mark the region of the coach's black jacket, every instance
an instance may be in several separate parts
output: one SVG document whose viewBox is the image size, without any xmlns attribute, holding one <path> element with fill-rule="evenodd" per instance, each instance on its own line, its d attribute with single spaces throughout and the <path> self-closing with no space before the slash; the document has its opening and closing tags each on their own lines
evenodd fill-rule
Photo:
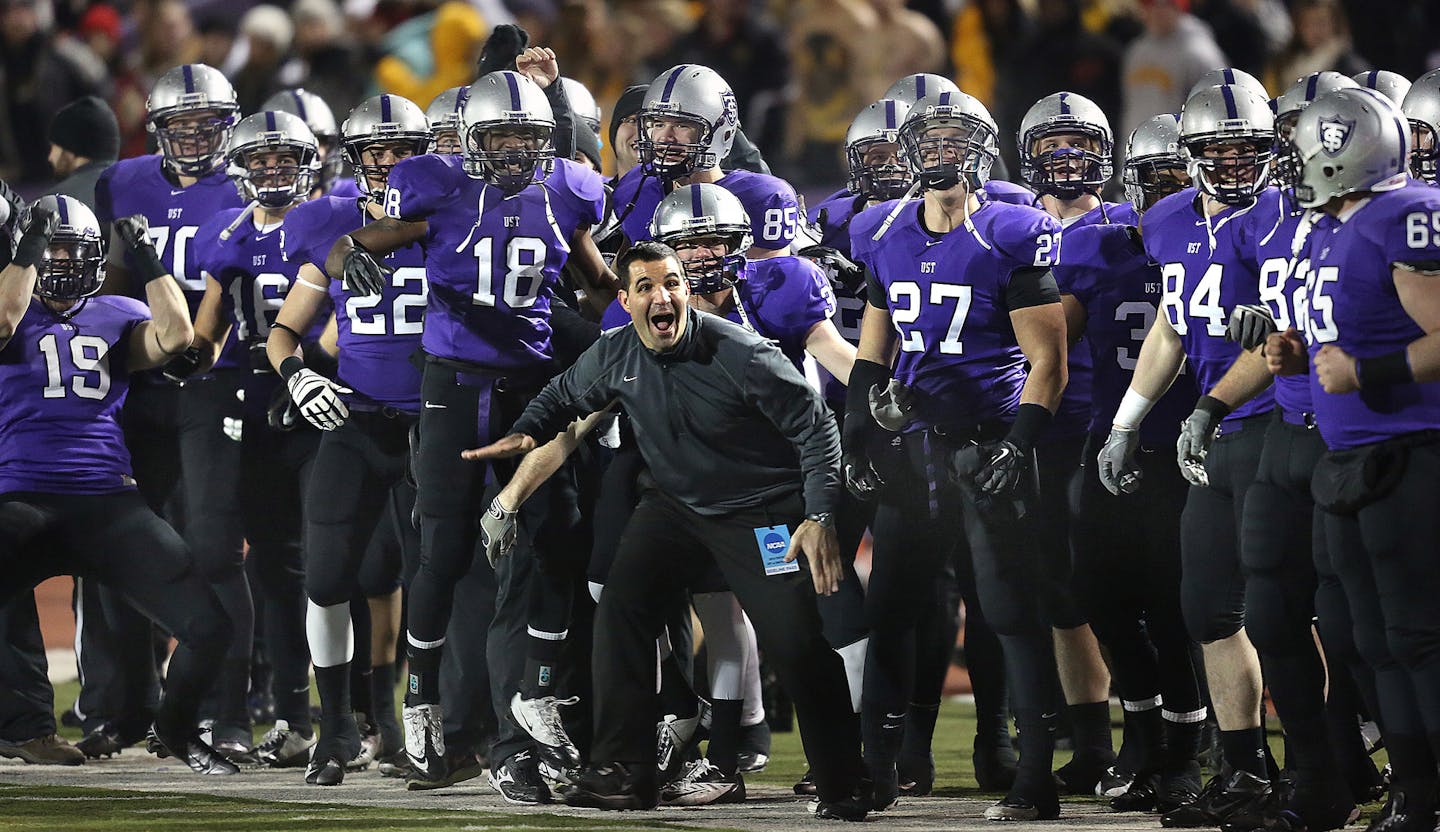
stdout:
<svg viewBox="0 0 1440 832">
<path fill-rule="evenodd" d="M 818 395 L 776 346 L 752 331 L 717 316 L 690 309 L 684 334 L 672 350 L 659 354 L 646 349 L 632 324 L 606 332 L 569 369 L 546 386 L 511 429 L 545 443 L 575 419 L 600 410 L 617 398 L 633 425 L 638 447 L 658 487 L 702 515 L 717 515 L 770 504 L 803 488 L 806 513 L 831 512 L 838 501 L 840 446 L 833 417 Z"/>
</svg>

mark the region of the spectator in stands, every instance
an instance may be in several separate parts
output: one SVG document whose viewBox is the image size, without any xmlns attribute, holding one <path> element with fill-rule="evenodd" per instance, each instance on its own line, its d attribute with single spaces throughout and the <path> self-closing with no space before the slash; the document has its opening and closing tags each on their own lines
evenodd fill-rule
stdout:
<svg viewBox="0 0 1440 832">
<path fill-rule="evenodd" d="M 872 100 L 880 97 L 895 79 L 915 73 L 945 73 L 945 43 L 940 31 L 930 19 L 919 12 L 908 9 L 905 0 L 869 0 L 876 14 L 878 26 L 876 30 L 870 55 L 871 59 L 868 98 Z"/>
<path fill-rule="evenodd" d="M 1016 69 L 1027 60 L 1021 45 L 1030 40 L 1033 23 L 1025 7 L 1017 0 L 973 0 L 964 5 L 954 18 L 950 35 L 950 56 L 954 69 L 954 79 L 960 88 L 983 102 L 996 120 L 1002 135 L 1013 135 L 1025 110 L 1031 105 L 1017 91 L 1019 73 Z M 999 147 L 1007 169 L 1018 170 L 1018 159 L 1014 142 L 1000 141 Z"/>
<path fill-rule="evenodd" d="M 283 88 L 279 75 L 280 68 L 291 47 L 294 37 L 294 26 L 288 14 L 278 6 L 263 4 L 251 8 L 240 21 L 240 33 L 248 50 L 246 60 L 232 79 L 241 113 L 254 113 L 271 94 Z"/>
<path fill-rule="evenodd" d="M 481 14 L 468 3 L 451 1 L 441 5 L 422 20 L 418 18 L 406 25 L 430 22 L 427 39 L 429 64 L 419 58 L 408 59 L 407 55 L 415 44 L 398 45 L 397 51 L 382 58 L 375 67 L 375 80 L 382 91 L 399 95 L 416 102 L 427 102 L 450 87 L 469 84 L 475 80 L 475 68 L 491 28 Z M 417 26 L 416 33 L 424 31 Z"/>
<path fill-rule="evenodd" d="M 840 149 L 852 117 L 872 100 L 865 97 L 871 80 L 867 76 L 868 56 L 878 23 L 874 9 L 863 0 L 803 0 L 794 4 L 787 28 L 790 54 L 794 62 L 798 101 L 803 102 L 788 125 L 785 148 L 790 180 L 798 185 L 833 180 L 835 171 L 843 168 Z"/>
<path fill-rule="evenodd" d="M 297 0 L 291 8 L 291 15 L 294 26 L 294 56 L 281 71 L 281 85 L 286 88 L 302 87 L 320 96 L 337 115 L 348 113 L 366 95 L 367 78 L 358 47 L 346 34 L 344 14 L 334 0 Z"/>
<path fill-rule="evenodd" d="M 1059 90 L 1065 90 L 1082 95 L 1096 103 L 1112 120 L 1120 111 L 1119 68 L 1122 54 L 1120 46 L 1104 35 L 1092 33 L 1083 23 L 1080 0 L 1039 0 L 1035 25 L 1029 37 L 1021 45 L 1017 53 L 1031 58 L 1016 62 L 1013 68 L 1015 89 L 1002 111 L 1008 120 L 998 122 L 1003 136 L 1014 136 L 1024 113 L 1036 100 Z M 1011 142 L 1002 142 L 1002 149 L 1007 149 Z"/>
<path fill-rule="evenodd" d="M 56 177 L 62 180 L 51 189 L 52 193 L 71 196 L 93 209 L 95 184 L 102 172 L 117 160 L 119 149 L 119 128 L 115 115 L 105 101 L 95 96 L 86 96 L 67 105 L 56 114 L 49 127 L 50 150 L 49 161 Z"/>
<path fill-rule="evenodd" d="M 1124 56 L 1122 86 L 1124 103 L 1122 118 L 1115 135 L 1124 136 L 1154 114 L 1179 111 L 1191 86 L 1208 70 L 1226 66 L 1227 62 L 1208 26 L 1189 13 L 1189 0 L 1141 0 L 1140 5 L 1145 32 L 1129 45 Z"/>
<path fill-rule="evenodd" d="M 196 62 L 200 56 L 202 44 L 189 8 L 183 0 L 156 0 L 150 4 L 140 3 L 135 8 L 141 43 L 141 56 L 139 70 L 144 89 L 148 90 L 155 80 L 166 71 L 181 64 Z"/>
<path fill-rule="evenodd" d="M 1287 89 L 1295 80 L 1315 72 L 1330 70 L 1339 72 L 1347 77 L 1371 68 L 1370 64 L 1353 50 L 1347 17 L 1337 0 L 1298 0 L 1291 10 L 1294 33 L 1289 44 L 1276 59 L 1265 80 L 1268 87 L 1277 92 Z"/>
<path fill-rule="evenodd" d="M 1289 40 L 1291 32 L 1289 13 L 1278 0 L 1198 0 L 1195 14 L 1212 28 L 1216 41 L 1234 68 L 1241 69 L 1259 78 L 1263 78 L 1273 55 Z"/>
</svg>

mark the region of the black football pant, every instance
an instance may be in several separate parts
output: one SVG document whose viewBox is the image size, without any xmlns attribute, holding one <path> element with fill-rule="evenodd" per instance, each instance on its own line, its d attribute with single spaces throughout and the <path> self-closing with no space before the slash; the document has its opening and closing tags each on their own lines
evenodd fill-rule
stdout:
<svg viewBox="0 0 1440 832">
<path fill-rule="evenodd" d="M 233 634 L 224 666 L 202 708 L 202 716 L 215 719 L 217 738 L 250 741 L 250 717 L 246 706 L 255 612 L 244 569 L 240 502 L 241 432 L 244 405 L 239 396 L 249 369 L 219 369 L 182 387 L 156 380 L 135 380 L 121 416 L 139 490 L 152 510 L 166 518 L 181 532 L 199 573 L 213 584 Z M 111 632 L 111 643 L 135 643 L 141 640 L 139 620 L 133 616 L 112 623 L 125 629 Z M 99 702 L 122 698 L 108 693 L 105 666 L 93 667 L 82 664 L 82 674 L 100 690 Z M 88 654 L 94 659 L 105 652 L 104 645 L 94 645 Z M 105 603 L 112 610 L 117 607 L 112 598 Z"/>
<path fill-rule="evenodd" d="M 117 593 L 98 582 L 76 579 L 72 602 L 77 626 L 76 660 L 80 673 L 81 690 L 73 709 L 87 732 L 102 728 L 119 735 L 123 742 L 137 741 L 143 737 L 154 717 L 161 691 L 159 668 L 168 645 L 168 635 L 162 649 L 157 651 L 157 632 L 153 624 Z"/>
<path fill-rule="evenodd" d="M 866 605 L 871 634 L 866 673 L 866 699 L 862 706 L 867 761 L 882 768 L 895 760 L 900 738 L 892 715 L 904 712 L 911 697 L 916 657 L 916 627 L 923 611 L 940 603 L 944 587 L 940 577 L 945 560 L 961 554 L 960 540 L 968 551 L 979 604 L 1001 644 L 1012 703 L 1020 729 L 1022 748 L 1022 775 L 1049 780 L 1056 693 L 1052 639 L 1043 608 L 1040 555 L 1033 526 L 1037 492 L 1032 479 L 1018 488 L 1018 498 L 1026 504 L 1021 518 L 1012 499 L 995 500 L 982 509 L 977 494 L 950 481 L 950 456 L 962 446 L 959 441 L 927 431 L 908 435 L 872 455 L 872 462 L 885 484 L 872 528 L 874 543 Z"/>
<path fill-rule="evenodd" d="M 1325 534 L 1332 564 L 1343 584 L 1353 622 L 1355 645 L 1373 669 L 1382 727 L 1396 782 L 1423 780 L 1433 782 L 1440 749 L 1440 602 L 1440 569 L 1436 569 L 1436 553 L 1440 551 L 1440 511 L 1436 511 L 1436 495 L 1440 493 L 1440 443 L 1433 442 L 1404 449 L 1403 472 L 1391 491 L 1352 515 L 1323 513 Z"/>
<path fill-rule="evenodd" d="M 1173 445 L 1141 446 L 1135 457 L 1143 475 L 1137 492 L 1113 496 L 1099 480 L 1094 459 L 1105 437 L 1093 435 L 1082 457 L 1081 473 L 1073 507 L 1071 533 L 1075 556 L 1074 596 L 1082 605 L 1096 636 L 1110 654 L 1115 690 L 1128 709 L 1136 709 L 1160 696 L 1169 721 L 1192 723 L 1204 718 L 1196 645 L 1189 637 L 1181 611 L 1181 517 L 1189 486 L 1176 465 Z"/>
<path fill-rule="evenodd" d="M 135 491 L 101 495 L 67 495 L 16 493 L 0 495 L 0 605 L 21 599 L 42 580 L 65 573 L 106 583 L 180 642 L 170 659 L 165 696 L 157 722 L 169 734 L 189 732 L 196 723 L 200 699 L 222 667 L 231 632 L 211 585 L 199 575 L 179 535 L 151 511 Z"/>
<path fill-rule="evenodd" d="M 797 529 L 804 509 L 798 494 L 765 506 L 721 516 L 702 515 L 656 490 L 645 490 L 626 527 L 596 613 L 594 628 L 595 745 L 591 758 L 599 763 L 616 761 L 652 772 L 655 761 L 655 642 L 677 597 L 714 565 L 718 567 L 755 627 L 760 647 L 796 706 L 806 756 L 812 766 L 821 800 L 834 801 L 850 796 L 864 773 L 842 662 L 825 640 L 808 567 L 794 573 L 766 576 L 755 530 L 782 524 Z"/>
<path fill-rule="evenodd" d="M 1071 502 L 1070 491 L 1085 443 L 1084 436 L 1043 442 L 1034 448 L 1040 489 L 1039 510 L 1036 514 L 1036 530 L 1040 542 L 1043 567 L 1041 573 L 1045 612 L 1051 628 L 1069 630 L 1088 624 L 1085 611 L 1076 598 L 1072 584 L 1073 563 L 1071 544 Z"/>
<path fill-rule="evenodd" d="M 1254 481 L 1265 442 L 1266 431 L 1272 417 L 1267 413 L 1228 423 L 1209 449 L 1205 466 L 1209 476 L 1209 487 L 1190 486 L 1181 519 L 1181 606 L 1188 632 L 1195 641 L 1204 644 L 1229 638 L 1239 632 L 1245 625 L 1245 578 L 1240 555 L 1240 532 L 1246 494 Z"/>
<path fill-rule="evenodd" d="M 48 665 L 33 592 L 22 591 L 7 603 L 0 605 L 0 743 L 20 744 L 56 733 L 54 713 L 53 689 L 48 680 Z M 0 520 L 0 540 L 4 540 L 5 528 Z"/>
<path fill-rule="evenodd" d="M 272 431 L 263 412 L 247 415 L 244 424 L 240 503 L 249 550 L 246 564 L 262 602 L 264 649 L 272 667 L 277 720 L 286 720 L 292 729 L 308 731 L 311 721 L 309 702 L 309 652 L 305 626 L 306 606 L 303 536 L 304 497 L 319 442 L 319 431 L 304 423 L 289 432 Z"/>
</svg>

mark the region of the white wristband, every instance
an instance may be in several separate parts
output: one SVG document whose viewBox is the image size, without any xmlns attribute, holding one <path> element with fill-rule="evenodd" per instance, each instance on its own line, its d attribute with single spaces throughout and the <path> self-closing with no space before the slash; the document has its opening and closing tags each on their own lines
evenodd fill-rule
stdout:
<svg viewBox="0 0 1440 832">
<path fill-rule="evenodd" d="M 1148 414 L 1154 405 L 1153 401 L 1140 394 L 1133 388 L 1128 388 L 1117 410 L 1113 423 L 1114 428 L 1126 430 L 1135 430 Z"/>
</svg>

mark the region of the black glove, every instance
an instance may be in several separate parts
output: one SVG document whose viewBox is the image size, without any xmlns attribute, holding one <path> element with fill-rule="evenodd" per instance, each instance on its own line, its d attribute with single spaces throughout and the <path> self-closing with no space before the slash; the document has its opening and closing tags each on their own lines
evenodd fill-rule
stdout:
<svg viewBox="0 0 1440 832">
<path fill-rule="evenodd" d="M 478 64 L 478 74 L 482 77 L 491 72 L 515 69 L 516 58 L 524 52 L 529 42 L 528 32 L 520 26 L 509 24 L 503 24 L 495 27 L 482 49 Z"/>
<path fill-rule="evenodd" d="M 37 264 L 43 257 L 58 226 L 59 221 L 57 213 L 45 207 L 36 205 L 31 207 L 26 218 L 23 232 L 12 257 L 12 263 L 22 267 L 28 267 Z"/>
<path fill-rule="evenodd" d="M 177 384 L 182 384 L 194 374 L 199 369 L 201 362 L 201 350 L 195 346 L 190 346 L 182 353 L 174 357 L 162 367 L 161 371 L 165 378 Z"/>
<path fill-rule="evenodd" d="M 874 498 L 877 492 L 885 483 L 874 469 L 865 453 L 854 452 L 844 454 L 842 461 L 843 473 L 846 488 L 856 499 L 867 501 Z"/>
<path fill-rule="evenodd" d="M 271 429 L 280 432 L 287 432 L 292 431 L 302 423 L 304 419 L 285 385 L 281 384 L 276 387 L 267 408 L 267 421 Z"/>
<path fill-rule="evenodd" d="M 836 291 L 853 296 L 865 283 L 865 268 L 854 262 L 843 253 L 832 247 L 816 245 L 801 249 L 798 254 L 815 262 L 827 276 Z"/>
<path fill-rule="evenodd" d="M 1009 494 L 1015 490 L 1029 466 L 1030 456 L 1006 438 L 985 449 L 988 458 L 976 474 L 974 480 L 977 487 L 985 494 L 1001 496 Z"/>
<path fill-rule="evenodd" d="M 1264 343 L 1268 335 L 1279 330 L 1268 308 L 1262 304 L 1236 306 L 1229 319 L 1225 339 L 1237 343 L 1246 351 L 1252 350 Z"/>
<path fill-rule="evenodd" d="M 343 268 L 343 287 L 348 293 L 363 297 L 381 295 L 393 270 L 383 265 L 366 249 L 357 243 L 345 256 Z"/>
<path fill-rule="evenodd" d="M 161 263 L 158 253 L 150 236 L 147 218 L 140 213 L 115 220 L 114 228 L 133 257 L 138 271 L 144 282 L 163 276 L 169 272 Z"/>
</svg>

